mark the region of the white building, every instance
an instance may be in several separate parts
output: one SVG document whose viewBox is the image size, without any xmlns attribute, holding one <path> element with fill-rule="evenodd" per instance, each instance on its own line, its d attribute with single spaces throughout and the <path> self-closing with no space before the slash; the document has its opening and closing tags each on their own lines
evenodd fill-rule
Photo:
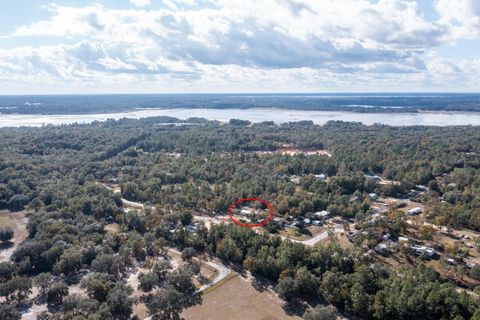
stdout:
<svg viewBox="0 0 480 320">
<path fill-rule="evenodd" d="M 242 215 L 247 215 L 252 214 L 252 209 L 246 208 L 242 208 L 240 212 Z"/>
<path fill-rule="evenodd" d="M 325 219 L 329 218 L 330 214 L 328 211 L 324 210 L 322 210 L 324 211 L 316 212 L 313 214 L 316 218 Z"/>
<path fill-rule="evenodd" d="M 421 213 L 422 211 L 423 210 L 419 207 L 415 207 L 415 208 L 410 209 L 407 211 L 408 215 L 416 215 Z"/>
<path fill-rule="evenodd" d="M 297 184 L 301 183 L 300 182 L 300 177 L 296 176 L 291 176 L 290 179 L 291 182 Z"/>
<path fill-rule="evenodd" d="M 432 248 L 427 247 L 425 246 L 421 246 L 415 245 L 411 247 L 418 255 L 425 254 L 429 257 L 431 257 L 435 254 L 435 250 Z"/>
</svg>

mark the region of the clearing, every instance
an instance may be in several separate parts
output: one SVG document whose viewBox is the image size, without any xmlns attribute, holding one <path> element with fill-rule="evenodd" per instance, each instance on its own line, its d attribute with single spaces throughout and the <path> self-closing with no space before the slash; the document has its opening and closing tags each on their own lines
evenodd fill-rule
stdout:
<svg viewBox="0 0 480 320">
<path fill-rule="evenodd" d="M 0 227 L 4 227 L 9 226 L 14 230 L 14 237 L 12 242 L 6 243 L 0 243 L 0 262 L 11 260 L 9 259 L 18 246 L 20 244 L 26 239 L 28 233 L 26 227 L 28 220 L 26 216 L 27 212 L 23 211 L 17 212 L 11 212 L 8 210 L 0 210 Z"/>
<path fill-rule="evenodd" d="M 245 319 L 258 320 L 283 320 L 302 319 L 299 316 L 287 313 L 282 307 L 283 301 L 271 290 L 266 288 L 256 289 L 251 277 L 244 277 L 239 275 L 235 275 L 213 290 L 204 295 L 202 304 L 189 308 L 181 314 L 187 320 L 221 320 L 225 319 L 234 320 L 241 320 Z"/>
</svg>

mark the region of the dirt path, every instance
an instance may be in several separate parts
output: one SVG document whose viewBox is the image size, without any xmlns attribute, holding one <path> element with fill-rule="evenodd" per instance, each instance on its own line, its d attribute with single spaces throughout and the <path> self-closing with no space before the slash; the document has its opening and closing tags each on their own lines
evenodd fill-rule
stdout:
<svg viewBox="0 0 480 320">
<path fill-rule="evenodd" d="M 328 238 L 329 231 L 324 231 L 307 240 L 298 240 L 279 235 L 278 236 L 285 240 L 290 240 L 290 241 L 303 244 L 307 246 L 313 246 L 319 242 Z M 344 230 L 343 225 L 339 224 L 336 224 L 334 228 L 333 233 L 340 233 L 344 232 Z"/>
<path fill-rule="evenodd" d="M 217 283 L 226 277 L 232 272 L 230 269 L 223 265 L 223 264 L 211 261 L 201 261 L 200 259 L 200 262 L 204 263 L 213 268 L 216 269 L 217 273 L 215 278 L 213 279 L 208 283 L 204 285 L 197 290 L 199 293 L 203 291 Z M 170 252 L 177 254 L 181 254 L 178 250 L 174 249 L 169 249 Z M 144 319 L 145 320 L 149 320 L 153 319 L 149 316 Z"/>
<path fill-rule="evenodd" d="M 217 271 L 216 277 L 209 282 L 198 289 L 198 292 L 201 292 L 212 286 L 220 281 L 230 274 L 232 271 L 224 265 L 219 262 L 207 261 L 199 260 L 199 262 L 204 263 L 209 266 L 213 268 Z M 174 249 L 169 249 L 169 251 L 173 252 L 173 253 L 181 255 L 181 254 L 178 250 Z"/>
<path fill-rule="evenodd" d="M 10 246 L 0 249 L 0 262 L 6 261 L 10 260 L 11 256 L 16 249 L 27 237 L 28 232 L 27 231 L 26 226 L 28 222 L 28 218 L 26 216 L 27 212 L 23 211 L 19 212 L 10 212 L 6 210 L 0 212 L 0 215 L 3 215 L 8 221 L 7 225 L 13 228 L 15 233 Z"/>
</svg>

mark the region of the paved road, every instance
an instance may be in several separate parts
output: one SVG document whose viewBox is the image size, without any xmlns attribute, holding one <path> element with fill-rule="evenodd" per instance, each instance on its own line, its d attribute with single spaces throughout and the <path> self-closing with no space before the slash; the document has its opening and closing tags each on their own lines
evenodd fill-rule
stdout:
<svg viewBox="0 0 480 320">
<path fill-rule="evenodd" d="M 204 263 L 217 270 L 217 274 L 215 278 L 208 283 L 204 285 L 197 290 L 198 293 L 202 292 L 220 281 L 230 274 L 232 271 L 228 268 L 222 264 L 213 262 L 211 261 L 202 261 L 200 262 Z M 178 250 L 174 249 L 170 249 L 168 250 L 178 254 L 181 254 Z M 151 316 L 148 317 L 143 320 L 152 320 Z"/>
<path fill-rule="evenodd" d="M 142 209 L 144 208 L 144 204 L 139 202 L 130 201 L 122 197 L 121 200 L 124 205 L 136 208 Z M 98 182 L 96 182 L 96 183 L 101 185 L 110 190 L 115 194 L 121 194 L 121 191 L 120 187 L 115 187 L 113 188 L 108 185 L 104 183 Z"/>
<path fill-rule="evenodd" d="M 121 198 L 122 202 L 124 205 L 136 208 L 143 209 L 144 207 L 144 205 L 142 203 L 130 201 L 123 198 Z"/>
<path fill-rule="evenodd" d="M 311 238 L 307 240 L 299 240 L 288 238 L 284 236 L 280 236 L 281 238 L 290 240 L 290 241 L 303 244 L 307 246 L 313 246 L 317 243 L 323 240 L 328 238 L 328 231 L 324 231 Z M 335 225 L 334 233 L 339 233 L 344 232 L 343 226 L 339 225 Z"/>
<path fill-rule="evenodd" d="M 329 232 L 325 231 L 319 234 L 318 234 L 310 239 L 306 240 L 299 240 L 288 238 L 283 236 L 279 236 L 284 239 L 288 239 L 293 242 L 301 243 L 308 246 L 313 246 L 317 243 L 327 238 L 328 238 L 328 233 Z M 220 219 L 225 220 L 223 221 L 228 221 L 227 216 L 222 216 L 221 218 L 215 217 L 194 216 L 194 220 L 200 221 L 204 221 L 209 229 L 212 224 L 221 223 Z M 130 201 L 123 198 L 121 198 L 123 204 L 129 206 L 143 209 L 145 207 L 142 203 Z M 334 232 L 337 233 L 343 232 L 343 228 L 341 225 L 340 227 L 336 226 Z M 217 270 L 220 268 L 216 268 Z"/>
<path fill-rule="evenodd" d="M 290 240 L 290 241 L 303 244 L 307 246 L 314 246 L 316 243 L 325 239 L 328 238 L 328 232 L 326 231 L 323 232 L 315 236 L 310 239 L 306 240 L 299 240 L 287 238 L 282 236 L 282 238 Z"/>
<path fill-rule="evenodd" d="M 224 265 L 220 263 L 218 263 L 211 261 L 206 261 L 198 259 L 197 259 L 199 262 L 204 263 L 213 268 L 216 269 L 217 273 L 216 277 L 208 283 L 204 285 L 198 289 L 198 293 L 203 291 L 222 280 L 223 279 L 229 274 L 232 272 L 231 270 Z M 168 250 L 172 252 L 180 255 L 182 253 L 175 249 L 172 248 Z"/>
<path fill-rule="evenodd" d="M 231 270 L 222 264 L 217 263 L 210 261 L 206 261 L 208 262 L 204 262 L 204 263 L 217 270 L 217 276 L 212 280 L 208 283 L 199 288 L 198 291 L 201 292 L 222 280 L 232 272 Z"/>
</svg>

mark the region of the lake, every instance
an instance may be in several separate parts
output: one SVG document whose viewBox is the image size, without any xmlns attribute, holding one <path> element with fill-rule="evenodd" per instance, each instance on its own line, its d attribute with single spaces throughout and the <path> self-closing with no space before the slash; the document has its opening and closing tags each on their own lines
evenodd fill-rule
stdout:
<svg viewBox="0 0 480 320">
<path fill-rule="evenodd" d="M 474 112 L 432 112 L 410 113 L 361 113 L 337 111 L 319 111 L 264 108 L 234 109 L 211 109 L 189 108 L 175 108 L 173 109 L 138 109 L 134 111 L 127 112 L 72 115 L 34 115 L 0 114 L 0 127 L 7 127 L 56 125 L 78 123 L 90 123 L 94 121 L 103 121 L 110 119 L 132 118 L 136 119 L 154 116 L 169 116 L 184 119 L 192 117 L 199 117 L 211 120 L 227 121 L 231 119 L 237 119 L 248 120 L 252 122 L 273 121 L 278 124 L 293 121 L 310 120 L 317 124 L 323 124 L 330 120 L 353 121 L 361 122 L 367 125 L 378 123 L 395 126 L 401 126 L 424 125 L 431 126 L 480 125 L 480 113 Z"/>
</svg>

